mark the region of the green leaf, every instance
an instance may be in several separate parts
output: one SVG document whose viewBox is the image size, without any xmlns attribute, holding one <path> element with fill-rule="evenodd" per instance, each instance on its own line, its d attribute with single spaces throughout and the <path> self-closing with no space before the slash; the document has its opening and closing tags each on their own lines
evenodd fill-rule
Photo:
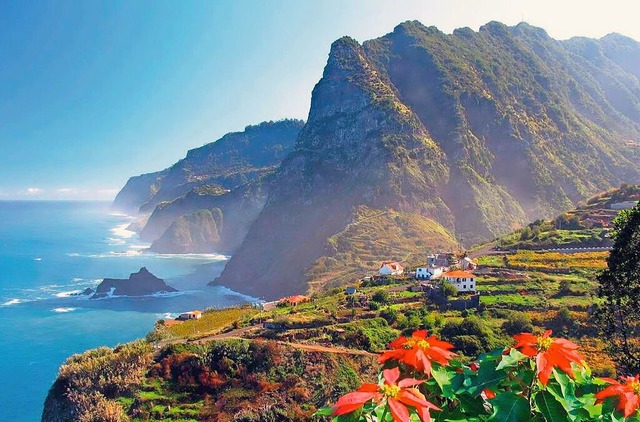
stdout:
<svg viewBox="0 0 640 422">
<path fill-rule="evenodd" d="M 568 421 L 567 413 L 561 403 L 548 391 L 539 391 L 535 396 L 534 401 L 538 410 L 542 413 L 547 422 L 559 422 Z"/>
<path fill-rule="evenodd" d="M 531 411 L 528 401 L 521 396 L 515 394 L 510 392 L 502 392 L 493 399 L 489 401 L 493 407 L 493 413 L 490 419 L 501 422 L 513 422 L 530 421 Z"/>
<path fill-rule="evenodd" d="M 513 367 L 517 366 L 521 362 L 526 360 L 530 358 L 523 354 L 516 349 L 512 348 L 508 355 L 503 355 L 501 360 L 496 369 L 500 370 L 501 369 L 509 367 Z"/>
<path fill-rule="evenodd" d="M 313 415 L 314 416 L 330 416 L 333 414 L 334 410 L 333 408 L 329 407 L 321 407 L 323 408 L 319 408 Z"/>
<path fill-rule="evenodd" d="M 450 399 L 456 397 L 452 386 L 451 379 L 451 374 L 443 367 L 437 368 L 433 367 L 432 370 L 432 374 L 433 378 L 436 382 L 440 388 L 443 396 Z"/>
<path fill-rule="evenodd" d="M 476 376 L 473 380 L 473 384 L 468 389 L 469 393 L 473 395 L 478 395 L 486 388 L 492 387 L 496 385 L 501 381 L 506 378 L 506 372 L 503 370 L 496 370 L 497 364 L 498 363 L 490 361 L 486 361 L 481 364 Z"/>
</svg>

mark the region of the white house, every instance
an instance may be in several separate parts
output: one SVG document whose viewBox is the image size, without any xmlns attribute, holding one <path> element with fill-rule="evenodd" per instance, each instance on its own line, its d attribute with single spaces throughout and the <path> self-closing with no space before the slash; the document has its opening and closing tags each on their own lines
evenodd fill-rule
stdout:
<svg viewBox="0 0 640 422">
<path fill-rule="evenodd" d="M 476 292 L 476 279 L 475 275 L 469 272 L 465 271 L 456 270 L 444 273 L 444 280 L 450 283 L 456 287 L 459 292 Z"/>
<path fill-rule="evenodd" d="M 445 267 L 436 267 L 425 266 L 416 268 L 416 279 L 424 279 L 428 280 L 432 278 L 441 276 L 444 272 Z"/>
<path fill-rule="evenodd" d="M 463 271 L 471 271 L 476 269 L 477 268 L 477 264 L 470 258 L 468 257 L 464 257 L 460 262 L 460 266 Z"/>
<path fill-rule="evenodd" d="M 378 274 L 382 276 L 397 275 L 402 275 L 405 269 L 397 262 L 383 262 L 378 272 Z"/>
<path fill-rule="evenodd" d="M 178 316 L 177 320 L 189 320 L 200 319 L 202 316 L 202 312 L 198 310 L 182 313 Z"/>
</svg>

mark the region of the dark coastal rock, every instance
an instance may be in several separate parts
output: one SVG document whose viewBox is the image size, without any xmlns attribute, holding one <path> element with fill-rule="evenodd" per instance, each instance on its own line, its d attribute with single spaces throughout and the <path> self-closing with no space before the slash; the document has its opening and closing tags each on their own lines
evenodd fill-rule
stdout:
<svg viewBox="0 0 640 422">
<path fill-rule="evenodd" d="M 143 266 L 137 273 L 132 273 L 128 279 L 116 279 L 106 278 L 100 283 L 91 299 L 97 299 L 112 296 L 146 296 L 159 293 L 163 293 L 176 292 L 177 290 L 167 285 L 164 280 L 157 277 L 152 274 Z"/>
<path fill-rule="evenodd" d="M 80 294 L 84 296 L 89 296 L 95 293 L 95 291 L 94 290 L 90 288 L 87 288 L 80 293 Z"/>
</svg>

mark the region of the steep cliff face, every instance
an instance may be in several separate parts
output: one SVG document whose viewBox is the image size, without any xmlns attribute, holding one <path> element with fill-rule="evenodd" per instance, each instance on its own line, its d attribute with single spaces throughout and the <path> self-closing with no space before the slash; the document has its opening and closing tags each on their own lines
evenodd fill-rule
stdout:
<svg viewBox="0 0 640 422">
<path fill-rule="evenodd" d="M 299 120 L 288 119 L 275 122 L 264 122 L 257 125 L 247 126 L 244 131 L 229 133 L 218 140 L 189 151 L 186 157 L 163 171 L 140 176 L 132 177 L 116 198 L 114 205 L 119 208 L 147 213 L 152 212 L 157 205 L 164 201 L 171 201 L 202 185 L 216 186 L 221 189 L 231 190 L 273 170 L 287 155 L 292 150 L 294 142 L 304 123 Z"/>
<path fill-rule="evenodd" d="M 205 253 L 217 251 L 221 239 L 220 232 L 223 226 L 223 215 L 219 207 L 212 210 L 201 210 L 191 214 L 181 216 L 175 221 L 171 225 L 159 239 L 152 243 L 150 250 L 161 253 Z"/>
<path fill-rule="evenodd" d="M 132 213 L 138 212 L 140 205 L 149 200 L 154 196 L 157 190 L 157 182 L 162 179 L 166 173 L 167 170 L 131 177 L 117 195 L 114 201 L 114 207 L 120 210 Z"/>
<path fill-rule="evenodd" d="M 216 244 L 216 252 L 225 253 L 233 253 L 243 240 L 250 226 L 257 217 L 265 204 L 270 185 L 271 175 L 264 175 L 231 191 L 223 191 L 207 185 L 192 189 L 187 194 L 172 201 L 160 204 L 150 216 L 140 235 L 143 240 L 154 241 L 160 238 L 180 216 L 191 214 L 199 210 L 219 209 L 224 217 L 225 224 L 218 228 L 220 239 Z M 179 253 L 181 249 L 162 248 L 167 253 Z M 198 230 L 195 226 L 191 230 Z"/>
<path fill-rule="evenodd" d="M 453 217 L 441 198 L 440 186 L 446 184 L 448 169 L 443 163 L 443 152 L 433 141 L 412 111 L 399 101 L 393 90 L 367 59 L 360 45 L 346 37 L 332 44 L 331 54 L 322 79 L 314 89 L 309 120 L 299 137 L 294 151 L 282 164 L 274 178 L 267 203 L 242 245 L 230 261 L 218 283 L 240 287 L 251 294 L 272 296 L 287 292 L 298 292 L 306 290 L 304 268 L 322 255 L 325 243 L 330 236 L 342 230 L 352 221 L 356 206 L 362 204 L 374 209 L 394 208 L 402 211 L 419 213 L 427 218 L 436 219 L 453 228 Z"/>
<path fill-rule="evenodd" d="M 309 117 L 292 152 L 277 171 L 265 206 L 217 282 L 260 296 L 270 297 L 307 290 L 319 264 L 336 255 L 327 239 L 348 231 L 347 227 L 360 219 L 362 205 L 372 212 L 398 212 L 432 221 L 468 244 L 503 234 L 532 219 L 552 215 L 589 195 L 625 181 L 637 181 L 640 177 L 636 140 L 640 140 L 640 85 L 633 71 L 636 65 L 619 53 L 621 43 L 611 47 L 611 39 L 555 41 L 542 30 L 523 24 L 511 28 L 493 21 L 476 32 L 463 28 L 449 35 L 412 21 L 399 25 L 393 33 L 361 45 L 346 37 L 334 43 L 322 78 L 314 89 Z M 364 253 L 354 248 L 345 255 L 356 261 L 364 259 Z M 384 238 L 373 233 L 373 241 L 384 242 Z M 369 255 L 370 260 L 389 258 Z"/>
</svg>

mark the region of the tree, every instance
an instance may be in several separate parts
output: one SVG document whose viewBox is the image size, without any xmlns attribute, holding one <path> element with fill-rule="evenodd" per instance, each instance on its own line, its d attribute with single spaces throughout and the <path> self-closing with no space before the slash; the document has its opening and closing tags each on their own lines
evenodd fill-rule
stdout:
<svg viewBox="0 0 640 422">
<path fill-rule="evenodd" d="M 613 222 L 613 228 L 612 237 L 614 244 L 607 262 L 607 268 L 598 277 L 599 286 L 598 294 L 604 301 L 596 314 L 602 333 L 609 341 L 612 356 L 618 365 L 620 372 L 627 374 L 640 372 L 640 300 L 640 233 L 640 203 L 634 209 L 622 211 Z"/>
<path fill-rule="evenodd" d="M 458 291 L 456 287 L 452 284 L 448 282 L 443 282 L 441 288 L 442 293 L 445 298 L 454 297 L 458 294 Z"/>
<path fill-rule="evenodd" d="M 371 300 L 384 305 L 390 303 L 391 297 L 390 299 L 390 295 L 387 291 L 383 290 L 379 290 L 374 293 Z"/>
</svg>

